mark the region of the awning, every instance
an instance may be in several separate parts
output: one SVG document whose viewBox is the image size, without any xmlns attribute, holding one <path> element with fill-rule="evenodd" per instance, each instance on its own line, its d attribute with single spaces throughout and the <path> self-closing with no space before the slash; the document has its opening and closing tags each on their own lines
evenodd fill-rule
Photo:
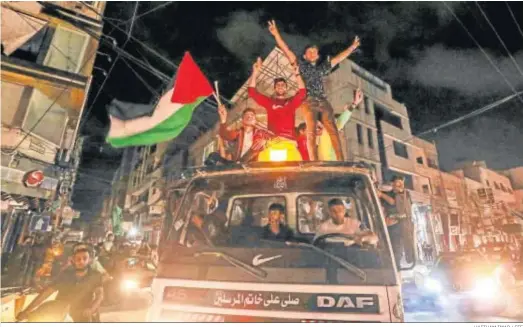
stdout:
<svg viewBox="0 0 523 327">
<path fill-rule="evenodd" d="M 16 12 L 3 6 L 1 8 L 2 12 L 1 27 L 1 42 L 4 48 L 4 52 L 7 56 L 11 54 L 28 41 L 42 29 L 47 25 L 47 22 L 21 13 Z"/>
</svg>

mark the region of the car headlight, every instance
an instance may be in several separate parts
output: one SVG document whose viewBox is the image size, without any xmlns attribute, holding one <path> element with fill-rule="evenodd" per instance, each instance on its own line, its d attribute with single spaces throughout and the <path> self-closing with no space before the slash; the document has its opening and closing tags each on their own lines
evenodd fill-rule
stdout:
<svg viewBox="0 0 523 327">
<path fill-rule="evenodd" d="M 138 288 L 138 284 L 135 280 L 129 279 L 127 279 L 123 281 L 121 285 L 123 290 L 134 290 Z"/>
<path fill-rule="evenodd" d="M 474 283 L 474 287 L 472 291 L 475 296 L 482 297 L 491 297 L 499 291 L 499 286 L 497 282 L 496 282 L 494 278 L 481 278 L 483 279 L 479 279 Z"/>
<path fill-rule="evenodd" d="M 425 288 L 429 291 L 436 293 L 438 293 L 442 291 L 442 287 L 441 282 L 438 281 L 438 280 L 431 278 L 427 278 L 424 284 Z"/>
</svg>

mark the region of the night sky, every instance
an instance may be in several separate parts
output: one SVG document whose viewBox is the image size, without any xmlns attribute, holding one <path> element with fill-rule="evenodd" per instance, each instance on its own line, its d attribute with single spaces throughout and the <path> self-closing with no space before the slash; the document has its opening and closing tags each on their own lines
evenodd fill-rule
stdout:
<svg viewBox="0 0 523 327">
<path fill-rule="evenodd" d="M 405 104 L 409 112 L 413 134 L 419 133 L 514 93 L 442 2 L 229 2 L 176 2 L 135 20 L 133 35 L 178 65 L 185 50 L 189 51 L 211 80 L 219 80 L 222 94 L 229 99 L 249 76 L 252 63 L 257 56 L 265 57 L 276 44 L 266 28 L 267 19 L 275 19 L 285 39 L 296 52 L 309 43 L 319 44 L 324 55 L 335 54 L 348 46 L 356 34 L 362 39 L 361 51 L 350 58 L 391 85 L 394 99 Z M 523 95 L 520 101 L 516 98 L 482 115 L 439 131 L 427 138 L 437 141 L 442 168 L 451 170 L 457 162 L 464 160 L 486 160 L 490 168 L 503 169 L 523 164 Z M 94 106 L 94 97 L 105 77 L 96 71 L 89 105 L 93 105 L 83 132 L 89 138 L 84 155 L 75 203 L 77 208 L 91 211 L 84 216 L 93 216 L 102 199 L 100 189 L 109 189 L 113 171 L 118 164 L 120 152 L 102 144 L 109 125 L 105 106 L 112 98 L 147 103 L 155 97 L 121 59 L 116 65 Z M 516 90 L 523 90 L 523 78 L 475 2 L 447 2 Z M 489 2 L 479 4 L 504 42 L 522 72 L 523 70 L 523 2 Z M 124 30 L 129 30 L 129 21 L 135 8 L 135 2 L 108 2 L 105 16 Z M 125 49 L 135 56 L 148 62 L 166 75 L 173 76 L 175 71 L 131 39 Z M 154 89 L 162 90 L 162 81 L 130 62 L 131 67 Z M 125 41 L 125 35 L 106 22 L 103 32 L 115 38 L 121 47 Z M 165 3 L 161 2 L 139 2 L 138 15 Z M 206 115 L 207 122 L 197 124 L 200 130 L 215 123 L 218 115 L 211 112 Z M 98 56 L 95 66 L 108 70 L 111 65 L 104 57 Z M 116 58 L 116 54 L 105 45 L 100 50 Z M 180 138 L 180 143 L 190 142 L 197 134 Z M 508 5 L 519 24 L 519 30 L 511 15 Z M 93 184 L 93 177 L 100 179 Z"/>
</svg>

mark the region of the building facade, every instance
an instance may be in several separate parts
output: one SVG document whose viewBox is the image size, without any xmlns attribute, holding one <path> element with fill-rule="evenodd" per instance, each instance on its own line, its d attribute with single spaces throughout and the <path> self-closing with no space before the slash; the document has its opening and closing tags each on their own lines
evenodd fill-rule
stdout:
<svg viewBox="0 0 523 327">
<path fill-rule="evenodd" d="M 2 108 L 1 156 L 2 194 L 2 252 L 10 252 L 23 235 L 35 231 L 44 232 L 58 229 L 72 220 L 70 202 L 80 158 L 82 141 L 79 137 L 80 122 L 90 88 L 94 63 L 102 30 L 102 18 L 94 12 L 103 13 L 106 2 L 1 2 L 2 24 L 1 100 Z M 43 174 L 43 180 L 39 183 L 28 185 L 27 181 L 32 173 Z"/>
<path fill-rule="evenodd" d="M 511 179 L 502 173 L 489 169 L 484 161 L 475 161 L 471 162 L 466 162 L 460 165 L 459 169 L 452 173 L 463 176 L 476 182 L 475 188 L 481 210 L 481 218 L 476 225 L 476 243 L 481 242 L 510 242 L 521 237 L 521 220 L 513 212 L 518 206 Z"/>
</svg>

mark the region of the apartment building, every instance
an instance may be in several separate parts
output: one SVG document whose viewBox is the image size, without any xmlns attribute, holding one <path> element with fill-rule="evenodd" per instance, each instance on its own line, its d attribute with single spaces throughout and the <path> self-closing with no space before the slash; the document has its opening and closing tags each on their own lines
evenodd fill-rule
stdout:
<svg viewBox="0 0 523 327">
<path fill-rule="evenodd" d="M 517 167 L 499 172 L 510 179 L 511 184 L 511 188 L 509 188 L 509 192 L 513 192 L 515 201 L 514 209 L 522 213 L 523 213 L 523 167 Z"/>
<path fill-rule="evenodd" d="M 140 239 L 144 239 L 154 244 L 158 244 L 166 214 L 167 186 L 172 177 L 182 166 L 186 166 L 184 159 L 188 153 L 184 151 L 178 151 L 173 154 L 168 151 L 173 142 L 166 142 L 160 144 L 149 146 L 130 147 L 125 149 L 120 166 L 114 176 L 111 191 L 106 197 L 103 208 L 100 214 L 106 223 L 106 231 L 114 230 L 112 219 L 114 212 L 117 207 L 123 211 L 123 234 L 127 233 L 131 227 L 135 228 Z"/>
<path fill-rule="evenodd" d="M 490 240 L 507 241 L 515 237 L 520 237 L 521 233 L 521 225 L 520 220 L 514 215 L 512 211 L 517 208 L 517 199 L 514 192 L 510 178 L 499 172 L 489 169 L 484 161 L 463 162 L 454 173 L 473 180 L 481 184 L 481 187 L 476 189 L 482 211 L 482 216 L 478 226 L 478 234 Z"/>
<path fill-rule="evenodd" d="M 25 232 L 51 230 L 61 225 L 64 209 L 68 209 L 82 146 L 78 139 L 80 122 L 90 88 L 92 72 L 102 30 L 102 14 L 105 8 L 105 2 L 92 1 L 88 2 L 1 2 L 2 23 L 1 97 L 2 111 L 1 153 L 2 197 L 2 252 L 9 252 Z M 58 198 L 61 202 L 59 213 L 54 214 L 48 210 L 50 203 Z M 27 183 L 28 178 L 34 172 L 38 183 Z"/>
</svg>

